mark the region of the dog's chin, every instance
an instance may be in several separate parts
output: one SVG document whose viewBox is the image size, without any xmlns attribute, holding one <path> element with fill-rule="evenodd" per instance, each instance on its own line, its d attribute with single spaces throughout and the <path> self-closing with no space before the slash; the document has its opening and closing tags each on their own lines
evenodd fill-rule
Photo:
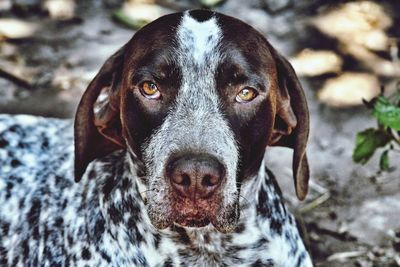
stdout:
<svg viewBox="0 0 400 267">
<path fill-rule="evenodd" d="M 235 231 L 238 224 L 236 223 L 238 222 L 231 222 L 227 223 L 225 221 L 224 223 L 218 222 L 211 222 L 214 227 L 218 232 L 225 233 L 231 233 Z"/>
<path fill-rule="evenodd" d="M 177 225 L 186 228 L 192 228 L 190 229 L 196 228 L 200 228 L 208 226 L 212 227 L 219 232 L 224 233 L 230 233 L 234 232 L 237 226 L 237 223 L 228 224 L 217 222 L 213 222 L 212 220 L 206 219 L 198 219 L 188 218 L 183 220 L 174 222 Z"/>
<path fill-rule="evenodd" d="M 207 218 L 193 218 L 189 217 L 187 218 L 181 218 L 178 220 L 173 221 L 169 220 L 155 221 L 151 221 L 154 227 L 160 230 L 162 230 L 174 225 L 185 228 L 202 228 L 207 226 L 211 226 L 215 228 L 218 232 L 225 233 L 230 233 L 234 232 L 237 226 L 237 221 L 233 220 L 225 221 L 221 222 L 217 220 L 211 220 Z"/>
</svg>

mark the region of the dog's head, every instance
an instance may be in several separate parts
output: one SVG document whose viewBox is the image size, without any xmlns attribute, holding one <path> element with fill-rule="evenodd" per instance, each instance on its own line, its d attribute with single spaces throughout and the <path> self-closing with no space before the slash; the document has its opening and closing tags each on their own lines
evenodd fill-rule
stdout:
<svg viewBox="0 0 400 267">
<path fill-rule="evenodd" d="M 90 161 L 118 149 L 126 149 L 137 156 L 144 163 L 146 176 L 141 180 L 147 187 L 147 212 L 153 224 L 160 229 L 175 223 L 185 226 L 201 227 L 211 222 L 218 230 L 224 232 L 233 230 L 239 217 L 238 201 L 241 184 L 256 174 L 263 158 L 266 145 L 279 145 L 294 148 L 293 173 L 298 198 L 303 199 L 307 193 L 308 167 L 305 152 L 308 135 L 308 111 L 303 91 L 294 71 L 286 59 L 279 55 L 259 32 L 248 25 L 234 18 L 209 11 L 200 10 L 168 15 L 158 19 L 139 30 L 129 42 L 107 60 L 82 97 L 76 116 L 75 127 L 75 177 L 79 180 Z"/>
</svg>

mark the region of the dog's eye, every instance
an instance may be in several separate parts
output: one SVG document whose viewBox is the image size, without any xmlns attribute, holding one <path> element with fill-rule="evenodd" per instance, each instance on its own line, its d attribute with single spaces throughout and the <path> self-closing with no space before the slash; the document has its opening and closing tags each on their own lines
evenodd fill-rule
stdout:
<svg viewBox="0 0 400 267">
<path fill-rule="evenodd" d="M 157 85 L 152 82 L 148 81 L 144 82 L 143 82 L 140 88 L 141 92 L 146 98 L 151 99 L 159 99 L 161 96 L 161 94 L 159 90 L 158 89 Z"/>
<path fill-rule="evenodd" d="M 249 102 L 251 101 L 258 95 L 256 90 L 252 88 L 248 87 L 246 87 L 239 92 L 236 97 L 236 101 L 240 103 Z"/>
</svg>

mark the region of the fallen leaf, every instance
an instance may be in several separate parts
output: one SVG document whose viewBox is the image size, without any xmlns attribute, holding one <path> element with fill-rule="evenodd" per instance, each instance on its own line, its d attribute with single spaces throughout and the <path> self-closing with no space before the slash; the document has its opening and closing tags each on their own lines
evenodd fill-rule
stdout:
<svg viewBox="0 0 400 267">
<path fill-rule="evenodd" d="M 294 58 L 290 59 L 290 62 L 299 76 L 316 76 L 328 73 L 336 73 L 340 71 L 343 63 L 343 61 L 337 54 L 332 51 L 324 50 L 318 50 L 304 49 L 298 54 Z"/>
<path fill-rule="evenodd" d="M 324 33 L 332 37 L 334 37 L 345 43 L 357 44 L 362 45 L 370 49 L 379 50 L 387 50 L 388 38 L 384 32 L 388 28 L 393 24 L 392 19 L 387 14 L 384 9 L 380 4 L 370 1 L 358 1 L 356 2 L 350 2 L 340 5 L 318 16 L 311 23 Z"/>
<path fill-rule="evenodd" d="M 65 19 L 70 19 L 74 17 L 75 3 L 73 0 L 46 0 L 44 4 L 44 8 L 48 11 L 51 18 L 60 19 L 67 20 Z"/>
<path fill-rule="evenodd" d="M 122 8 L 117 10 L 113 13 L 113 17 L 119 22 L 131 28 L 136 29 L 140 28 L 161 16 L 172 12 L 170 10 L 157 5 L 149 4 L 143 4 L 131 3 L 129 2 L 124 4 Z"/>
<path fill-rule="evenodd" d="M 345 107 L 354 106 L 362 104 L 362 99 L 371 99 L 379 94 L 379 90 L 380 86 L 378 79 L 374 75 L 363 73 L 347 72 L 337 77 L 329 79 L 325 82 L 321 90 L 317 94 L 319 99 L 323 102 L 330 106 L 339 107 Z"/>
<path fill-rule="evenodd" d="M 214 7 L 218 5 L 219 5 L 225 1 L 226 0 L 200 0 L 200 3 L 204 6 L 210 8 Z"/>
<path fill-rule="evenodd" d="M 38 27 L 35 23 L 27 22 L 22 20 L 9 18 L 7 19 L 0 19 L 0 40 L 3 39 L 19 39 L 31 37 L 34 34 Z"/>
</svg>

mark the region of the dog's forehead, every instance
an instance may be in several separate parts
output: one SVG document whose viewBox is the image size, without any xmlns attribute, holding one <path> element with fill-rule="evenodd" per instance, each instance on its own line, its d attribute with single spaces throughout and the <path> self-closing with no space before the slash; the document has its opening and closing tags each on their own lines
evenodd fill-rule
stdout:
<svg viewBox="0 0 400 267">
<path fill-rule="evenodd" d="M 260 75 L 267 69 L 274 69 L 274 61 L 271 55 L 269 46 L 264 37 L 249 25 L 235 18 L 211 11 L 205 10 L 195 10 L 167 15 L 156 20 L 141 29 L 135 36 L 126 56 L 128 62 L 132 62 L 133 69 L 139 69 L 145 67 L 149 67 L 153 69 L 176 70 L 190 72 L 197 72 L 205 67 L 212 67 L 211 73 L 217 74 L 221 67 L 225 69 L 235 68 Z"/>
<path fill-rule="evenodd" d="M 180 48 L 180 53 L 191 58 L 196 63 L 200 63 L 206 59 L 208 54 L 214 51 L 218 45 L 222 35 L 222 33 L 216 18 L 213 13 L 199 13 L 204 15 L 200 17 L 194 12 L 185 12 L 182 18 L 177 31 L 177 37 Z"/>
</svg>

